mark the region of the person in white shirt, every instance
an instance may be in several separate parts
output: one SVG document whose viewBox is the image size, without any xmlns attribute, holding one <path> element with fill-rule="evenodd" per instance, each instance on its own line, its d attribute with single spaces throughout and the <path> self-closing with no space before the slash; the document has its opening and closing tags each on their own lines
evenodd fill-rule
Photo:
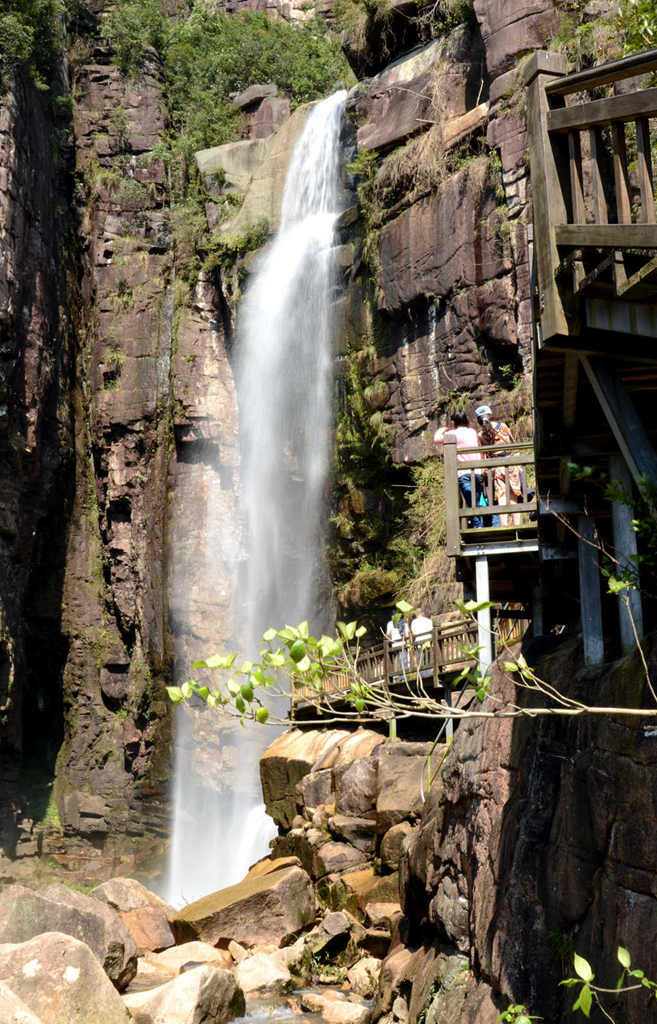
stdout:
<svg viewBox="0 0 657 1024">
<path fill-rule="evenodd" d="M 421 644 L 431 639 L 433 626 L 431 619 L 424 615 L 422 610 L 418 609 L 411 623 L 411 630 L 413 641 L 417 644 Z"/>
<path fill-rule="evenodd" d="M 481 453 L 473 452 L 468 454 L 460 453 L 459 449 L 479 447 L 479 438 L 476 431 L 468 425 L 468 418 L 466 413 L 460 409 L 451 414 L 451 428 L 442 427 L 437 430 L 433 437 L 434 444 L 442 444 L 446 434 L 454 435 L 456 442 L 457 452 L 456 456 L 457 462 L 472 461 L 481 461 Z M 472 508 L 471 470 L 459 470 L 457 474 L 459 488 L 464 498 L 466 507 Z M 475 506 L 479 505 L 483 490 L 481 472 L 475 471 Z M 479 528 L 484 525 L 482 516 L 474 515 L 468 520 L 470 527 Z"/>
</svg>

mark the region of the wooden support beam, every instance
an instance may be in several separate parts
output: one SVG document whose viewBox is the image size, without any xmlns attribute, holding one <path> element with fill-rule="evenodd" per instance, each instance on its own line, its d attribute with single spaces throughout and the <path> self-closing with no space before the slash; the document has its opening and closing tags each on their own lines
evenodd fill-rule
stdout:
<svg viewBox="0 0 657 1024">
<path fill-rule="evenodd" d="M 637 546 L 636 535 L 632 525 L 633 509 L 626 503 L 619 500 L 612 502 L 612 524 L 615 555 L 620 564 L 617 570 L 621 573 L 628 569 L 636 571 Z M 635 630 L 640 638 L 643 633 L 643 624 L 642 601 L 640 591 L 636 589 L 629 589 L 619 593 L 617 597 L 621 646 L 624 653 L 629 653 L 636 648 Z M 627 492 L 631 494 L 631 480 L 625 459 L 620 455 L 611 455 L 609 462 L 609 476 L 612 484 L 618 483 Z"/>
<path fill-rule="evenodd" d="M 599 128 L 592 128 L 589 133 L 591 157 L 591 171 L 593 202 L 593 218 L 596 223 L 603 224 L 608 223 L 608 209 L 600 164 L 604 150 L 601 131 Z"/>
<path fill-rule="evenodd" d="M 642 117 L 636 121 L 637 143 L 637 169 L 638 173 L 641 199 L 641 218 L 644 223 L 655 223 L 656 217 L 655 202 L 652 179 L 651 144 L 649 122 L 646 117 Z"/>
<path fill-rule="evenodd" d="M 576 353 L 569 353 L 565 356 L 564 363 L 563 386 L 563 415 L 564 425 L 569 429 L 574 426 L 576 414 L 577 394 L 577 388 L 579 368 L 579 362 Z"/>
<path fill-rule="evenodd" d="M 585 663 L 592 665 L 600 665 L 604 660 L 604 646 L 602 626 L 599 562 L 599 552 L 595 537 L 594 521 L 588 516 L 579 516 L 577 521 L 578 539 L 578 555 L 582 628 L 584 655 Z"/>
<path fill-rule="evenodd" d="M 657 488 L 657 457 L 641 420 L 628 393 L 619 379 L 613 375 L 603 362 L 581 355 L 581 362 L 631 474 L 637 486 L 641 487 L 644 476 Z"/>
<path fill-rule="evenodd" d="M 554 223 L 567 223 L 567 217 L 555 154 L 547 130 L 548 102 L 545 90 L 546 84 L 566 71 L 567 65 L 564 56 L 537 50 L 523 68 L 523 77 L 527 90 L 527 110 L 528 144 L 531 165 L 535 254 L 539 285 L 541 338 L 545 340 L 557 335 L 568 335 L 569 331 L 566 317 L 555 276 L 560 259 L 555 240 Z"/>
<path fill-rule="evenodd" d="M 486 675 L 493 661 L 493 639 L 492 634 L 491 611 L 490 607 L 477 612 L 478 641 L 479 653 L 479 666 L 482 677 Z M 488 559 L 487 555 L 480 555 L 475 558 L 476 599 L 478 604 L 490 601 L 490 593 Z"/>
</svg>

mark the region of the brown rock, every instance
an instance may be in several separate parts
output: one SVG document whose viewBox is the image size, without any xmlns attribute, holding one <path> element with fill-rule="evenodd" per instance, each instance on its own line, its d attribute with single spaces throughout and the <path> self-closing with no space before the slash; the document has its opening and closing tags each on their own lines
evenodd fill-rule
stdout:
<svg viewBox="0 0 657 1024">
<path fill-rule="evenodd" d="M 322 1020 L 328 1024 L 369 1024 L 371 1017 L 370 1011 L 364 1006 L 338 992 L 330 990 L 322 993 L 312 992 L 303 992 L 301 996 L 301 1005 L 304 1010 L 320 1014 Z"/>
<path fill-rule="evenodd" d="M 399 867 L 403 846 L 407 836 L 413 832 L 413 827 L 408 821 L 404 821 L 392 826 L 383 836 L 381 843 L 380 853 L 383 864 L 391 870 L 397 870 Z"/>
<path fill-rule="evenodd" d="M 170 922 L 178 943 L 197 939 L 225 947 L 233 939 L 246 945 L 281 944 L 285 938 L 298 932 L 315 918 L 315 901 L 312 883 L 306 872 L 297 867 L 285 867 L 260 877 L 246 877 L 242 882 L 201 899 L 179 911 Z"/>
<path fill-rule="evenodd" d="M 91 1021 L 101 1021 L 105 1024 L 129 1024 L 130 1018 L 121 998 L 98 962 L 97 958 L 84 942 L 59 932 L 45 932 L 23 943 L 0 945 L 3 980 L 15 995 L 45 1024 L 87 1024 Z"/>
<path fill-rule="evenodd" d="M 176 912 L 167 903 L 136 880 L 128 878 L 114 878 L 92 890 L 90 895 L 106 903 L 119 912 L 121 919 L 131 934 L 138 948 L 140 954 L 150 951 L 161 951 L 174 945 L 175 941 L 167 919 Z"/>
<path fill-rule="evenodd" d="M 422 786 L 423 776 L 427 768 L 427 756 L 431 749 L 431 744 L 399 743 L 387 743 L 380 754 L 378 768 L 378 792 L 376 810 L 377 827 L 380 834 L 387 832 L 393 826 L 410 817 L 419 814 L 423 805 Z"/>
<path fill-rule="evenodd" d="M 5 1021 L 9 1024 L 44 1024 L 28 1007 L 19 997 L 15 995 L 5 982 L 0 981 L 0 1020 Z"/>
<path fill-rule="evenodd" d="M 123 999 L 136 1024 L 201 1024 L 206 1020 L 222 1024 L 242 1015 L 245 1009 L 244 995 L 231 972 L 206 964 L 185 972 L 164 985 L 143 992 L 127 994 Z"/>
<path fill-rule="evenodd" d="M 337 766 L 333 771 L 335 790 L 336 810 L 339 815 L 348 815 L 356 817 L 363 817 L 374 812 L 376 804 L 377 786 L 377 755 L 356 760 L 351 764 Z"/>
<path fill-rule="evenodd" d="M 329 841 L 322 844 L 315 852 L 313 867 L 313 878 L 318 879 L 325 875 L 342 872 L 364 863 L 367 859 L 361 851 L 348 844 Z"/>
<path fill-rule="evenodd" d="M 57 884 L 35 891 L 14 884 L 0 893 L 0 942 L 22 943 L 44 932 L 58 932 L 73 936 L 87 945 L 97 957 L 111 980 L 122 991 L 134 976 L 137 968 L 137 949 L 133 939 L 115 911 L 101 902 Z"/>
<path fill-rule="evenodd" d="M 208 943 L 197 941 L 194 941 L 178 945 L 158 953 L 147 953 L 144 958 L 147 963 L 160 970 L 169 972 L 173 974 L 180 973 L 187 964 L 200 964 L 205 963 L 224 968 L 229 968 L 235 958 L 228 950 L 218 949 Z M 244 956 L 248 955 L 244 949 Z"/>
<path fill-rule="evenodd" d="M 377 989 L 381 968 L 382 961 L 378 958 L 369 956 L 370 957 L 364 957 L 348 970 L 347 976 L 351 989 L 359 995 L 368 998 L 373 997 Z"/>
<path fill-rule="evenodd" d="M 334 835 L 350 844 L 356 849 L 368 854 L 374 854 L 376 845 L 376 823 L 370 819 L 361 818 L 342 815 L 335 815 L 329 819 L 328 825 L 330 830 Z"/>
<path fill-rule="evenodd" d="M 120 913 L 121 920 L 132 936 L 137 946 L 140 955 L 149 951 L 158 952 L 175 945 L 175 940 L 167 919 L 160 911 L 152 907 L 145 907 L 138 910 Z"/>
<path fill-rule="evenodd" d="M 505 71 L 517 56 L 544 46 L 556 30 L 560 17 L 558 7 L 550 0 L 474 0 L 474 6 L 484 42 L 489 76 L 493 78 Z"/>
</svg>

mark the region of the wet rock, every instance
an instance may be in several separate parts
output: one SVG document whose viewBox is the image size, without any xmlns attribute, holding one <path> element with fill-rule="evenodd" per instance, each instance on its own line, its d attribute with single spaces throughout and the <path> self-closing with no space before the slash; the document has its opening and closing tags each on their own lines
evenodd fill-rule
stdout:
<svg viewBox="0 0 657 1024">
<path fill-rule="evenodd" d="M 210 965 L 202 965 L 185 972 L 169 982 L 152 990 L 124 995 L 123 999 L 136 1024 L 202 1024 L 206 1021 L 211 1021 L 215 1024 L 223 1024 L 243 1014 L 245 1009 L 244 996 L 232 973 Z"/>
<path fill-rule="evenodd" d="M 313 920 L 315 913 L 315 898 L 312 883 L 305 871 L 295 865 L 276 869 L 274 861 L 269 874 L 246 877 L 242 882 L 196 901 L 177 913 L 171 920 L 171 926 L 178 942 L 186 942 L 195 939 L 226 947 L 232 939 L 249 946 L 271 944 L 280 945 L 287 936 L 296 934 Z"/>
<path fill-rule="evenodd" d="M 11 886 L 0 893 L 0 942 L 22 943 L 43 932 L 59 932 L 73 936 L 87 945 L 97 957 L 111 980 L 120 991 L 127 986 L 137 971 L 137 947 L 130 933 L 113 909 L 99 901 L 58 884 L 35 891 L 17 885 Z"/>
<path fill-rule="evenodd" d="M 376 874 L 373 867 L 369 866 L 360 870 L 345 872 L 341 875 L 329 876 L 318 885 L 318 895 L 331 909 L 346 909 L 359 920 L 364 920 L 368 902 L 388 903 L 397 900 L 399 880 L 397 873 L 380 876 Z"/>
<path fill-rule="evenodd" d="M 376 957 L 368 956 L 361 959 L 348 970 L 347 977 L 350 987 L 355 993 L 366 998 L 371 998 L 377 990 L 382 961 Z"/>
<path fill-rule="evenodd" d="M 105 1024 L 129 1024 L 130 1018 L 120 996 L 98 962 L 97 958 L 84 942 L 59 932 L 45 932 L 24 943 L 0 945 L 3 981 L 20 1000 L 45 1024 L 87 1024 L 91 1021 L 101 1021 Z"/>
</svg>

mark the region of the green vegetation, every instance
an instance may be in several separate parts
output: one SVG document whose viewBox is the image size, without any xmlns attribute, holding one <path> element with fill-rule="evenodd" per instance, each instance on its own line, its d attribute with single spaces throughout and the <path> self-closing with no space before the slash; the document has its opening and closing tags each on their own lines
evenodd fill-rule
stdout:
<svg viewBox="0 0 657 1024">
<path fill-rule="evenodd" d="M 38 88 L 46 90 L 51 82 L 64 46 L 63 23 L 77 11 L 80 0 L 3 0 L 3 10 L 0 14 L 0 82 L 7 71 L 19 65 L 26 66 Z"/>
<path fill-rule="evenodd" d="M 620 0 L 616 18 L 616 24 L 623 34 L 628 52 L 639 51 L 657 46 L 657 8 L 653 0 Z"/>
<path fill-rule="evenodd" d="M 102 26 L 102 35 L 115 52 L 118 65 L 125 75 L 137 76 L 149 47 L 156 50 L 162 59 L 172 127 L 171 142 L 189 154 L 199 149 L 221 144 L 239 137 L 243 121 L 240 111 L 231 104 L 230 95 L 256 83 L 274 81 L 295 106 L 327 94 L 351 76 L 336 35 L 329 32 L 324 24 L 312 19 L 297 26 L 282 20 L 272 20 L 262 13 L 247 12 L 236 17 L 212 11 L 201 5 L 195 6 L 187 17 L 169 21 L 163 14 L 159 0 L 118 0 Z"/>
</svg>

